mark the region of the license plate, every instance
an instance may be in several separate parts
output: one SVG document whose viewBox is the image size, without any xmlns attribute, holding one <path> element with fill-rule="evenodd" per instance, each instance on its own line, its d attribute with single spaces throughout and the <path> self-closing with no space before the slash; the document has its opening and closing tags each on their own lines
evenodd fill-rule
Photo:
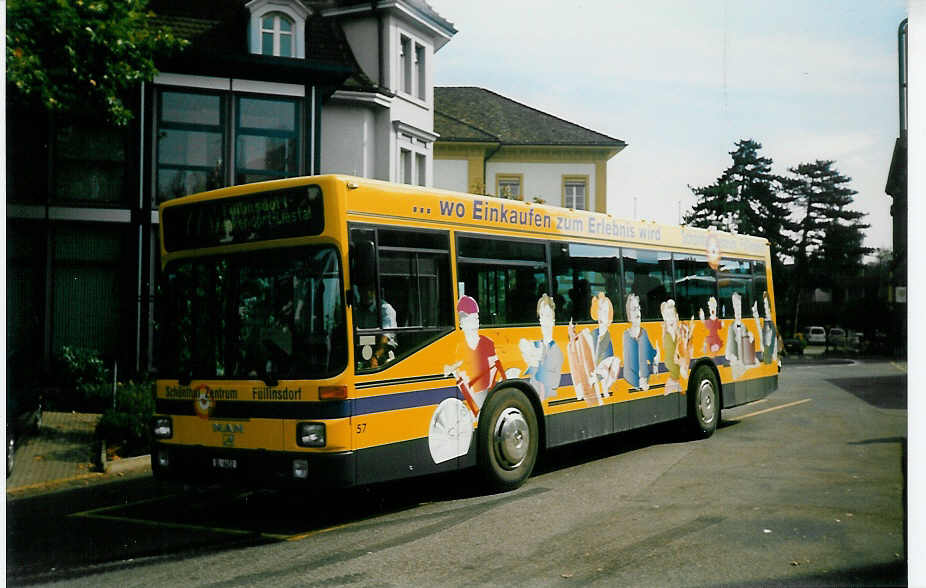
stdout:
<svg viewBox="0 0 926 588">
<path fill-rule="evenodd" d="M 220 469 L 237 469 L 237 459 L 217 458 L 213 458 L 212 463 L 213 467 Z"/>
</svg>

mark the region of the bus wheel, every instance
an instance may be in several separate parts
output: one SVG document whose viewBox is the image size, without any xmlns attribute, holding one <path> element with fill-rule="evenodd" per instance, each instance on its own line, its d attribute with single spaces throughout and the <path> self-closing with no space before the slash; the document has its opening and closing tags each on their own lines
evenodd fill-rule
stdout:
<svg viewBox="0 0 926 588">
<path fill-rule="evenodd" d="M 524 394 L 516 389 L 504 388 L 496 392 L 489 397 L 480 414 L 478 433 L 479 464 L 489 487 L 497 491 L 513 490 L 523 484 L 529 476 L 537 459 L 539 443 L 539 429 L 536 415 L 532 406 Z"/>
<path fill-rule="evenodd" d="M 693 434 L 699 438 L 706 438 L 711 436 L 716 429 L 720 418 L 720 410 L 718 388 L 714 372 L 705 364 L 696 369 L 690 381 L 688 393 L 688 416 L 689 424 Z"/>
</svg>

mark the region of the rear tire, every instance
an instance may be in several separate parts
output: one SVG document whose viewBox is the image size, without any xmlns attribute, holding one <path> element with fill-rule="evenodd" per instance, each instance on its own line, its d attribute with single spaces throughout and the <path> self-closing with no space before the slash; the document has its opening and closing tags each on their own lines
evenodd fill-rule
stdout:
<svg viewBox="0 0 926 588">
<path fill-rule="evenodd" d="M 528 479 L 536 462 L 539 446 L 539 426 L 534 409 L 527 397 L 521 391 L 511 388 L 503 388 L 490 395 L 480 412 L 479 425 L 477 431 L 479 464 L 488 487 L 496 491 L 507 491 L 516 489 Z"/>
<path fill-rule="evenodd" d="M 709 366 L 701 365 L 695 371 L 689 382 L 688 397 L 688 421 L 692 434 L 697 438 L 708 438 L 713 434 L 717 427 L 720 417 L 719 390 L 715 374 Z"/>
</svg>

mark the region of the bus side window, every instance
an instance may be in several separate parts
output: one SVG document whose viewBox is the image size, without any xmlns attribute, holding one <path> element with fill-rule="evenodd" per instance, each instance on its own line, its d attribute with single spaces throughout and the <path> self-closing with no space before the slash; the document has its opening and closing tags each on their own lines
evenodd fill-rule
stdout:
<svg viewBox="0 0 926 588">
<path fill-rule="evenodd" d="M 355 293 L 355 329 L 361 329 L 355 334 L 358 370 L 365 371 L 380 369 L 412 353 L 431 340 L 453 329 L 453 307 L 449 261 L 449 235 L 445 232 L 405 230 L 381 226 L 373 229 L 352 229 L 352 247 L 356 248 L 358 240 L 353 237 L 363 231 L 369 232 L 369 241 L 375 243 L 375 258 L 372 264 L 377 270 L 375 279 L 356 278 L 354 284 L 360 291 Z"/>
<path fill-rule="evenodd" d="M 717 298 L 717 280 L 714 270 L 709 266 L 705 255 L 681 254 L 675 253 L 673 257 L 676 307 L 680 320 L 700 317 L 700 311 L 704 311 L 705 316 L 710 316 L 709 301 L 711 297 Z"/>
<path fill-rule="evenodd" d="M 625 296 L 634 293 L 639 297 L 642 320 L 662 320 L 660 308 L 661 303 L 674 297 L 673 284 L 671 254 L 667 252 L 640 249 L 622 248 L 623 267 Z"/>
<path fill-rule="evenodd" d="M 537 321 L 536 309 L 537 301 L 542 294 L 549 294 L 546 264 L 546 243 L 536 241 L 497 239 L 479 237 L 459 236 L 458 241 L 458 264 L 459 279 L 464 285 L 465 294 L 475 299 L 479 306 L 480 325 L 484 326 L 497 325 L 531 324 Z"/>
<path fill-rule="evenodd" d="M 566 323 L 570 321 L 576 323 L 597 321 L 590 313 L 592 298 L 600 293 L 604 293 L 611 301 L 614 311 L 614 321 L 624 320 L 624 307 L 621 303 L 620 286 L 620 252 L 619 248 L 583 244 L 551 243 L 551 256 L 556 306 L 557 323 Z"/>
</svg>

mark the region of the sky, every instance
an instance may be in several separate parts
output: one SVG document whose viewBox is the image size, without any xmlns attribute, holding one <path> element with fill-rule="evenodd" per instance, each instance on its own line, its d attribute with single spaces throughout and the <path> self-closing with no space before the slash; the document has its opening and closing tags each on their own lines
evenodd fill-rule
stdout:
<svg viewBox="0 0 926 588">
<path fill-rule="evenodd" d="M 712 184 L 732 162 L 729 154 L 738 139 L 754 139 L 764 146 L 759 154 L 772 158 L 775 173 L 818 159 L 835 161 L 834 168 L 853 180 L 848 186 L 858 192 L 853 209 L 867 213 L 867 246 L 891 249 L 891 199 L 884 192 L 895 140 L 899 133 L 897 27 L 907 15 L 906 0 L 702 0 L 686 2 L 671 0 L 427 0 L 439 14 L 454 24 L 457 34 L 435 54 L 433 73 L 436 86 L 478 86 L 629 144 L 608 163 L 608 212 L 624 217 L 638 218 L 673 224 L 697 202 L 690 188 Z"/>
</svg>

